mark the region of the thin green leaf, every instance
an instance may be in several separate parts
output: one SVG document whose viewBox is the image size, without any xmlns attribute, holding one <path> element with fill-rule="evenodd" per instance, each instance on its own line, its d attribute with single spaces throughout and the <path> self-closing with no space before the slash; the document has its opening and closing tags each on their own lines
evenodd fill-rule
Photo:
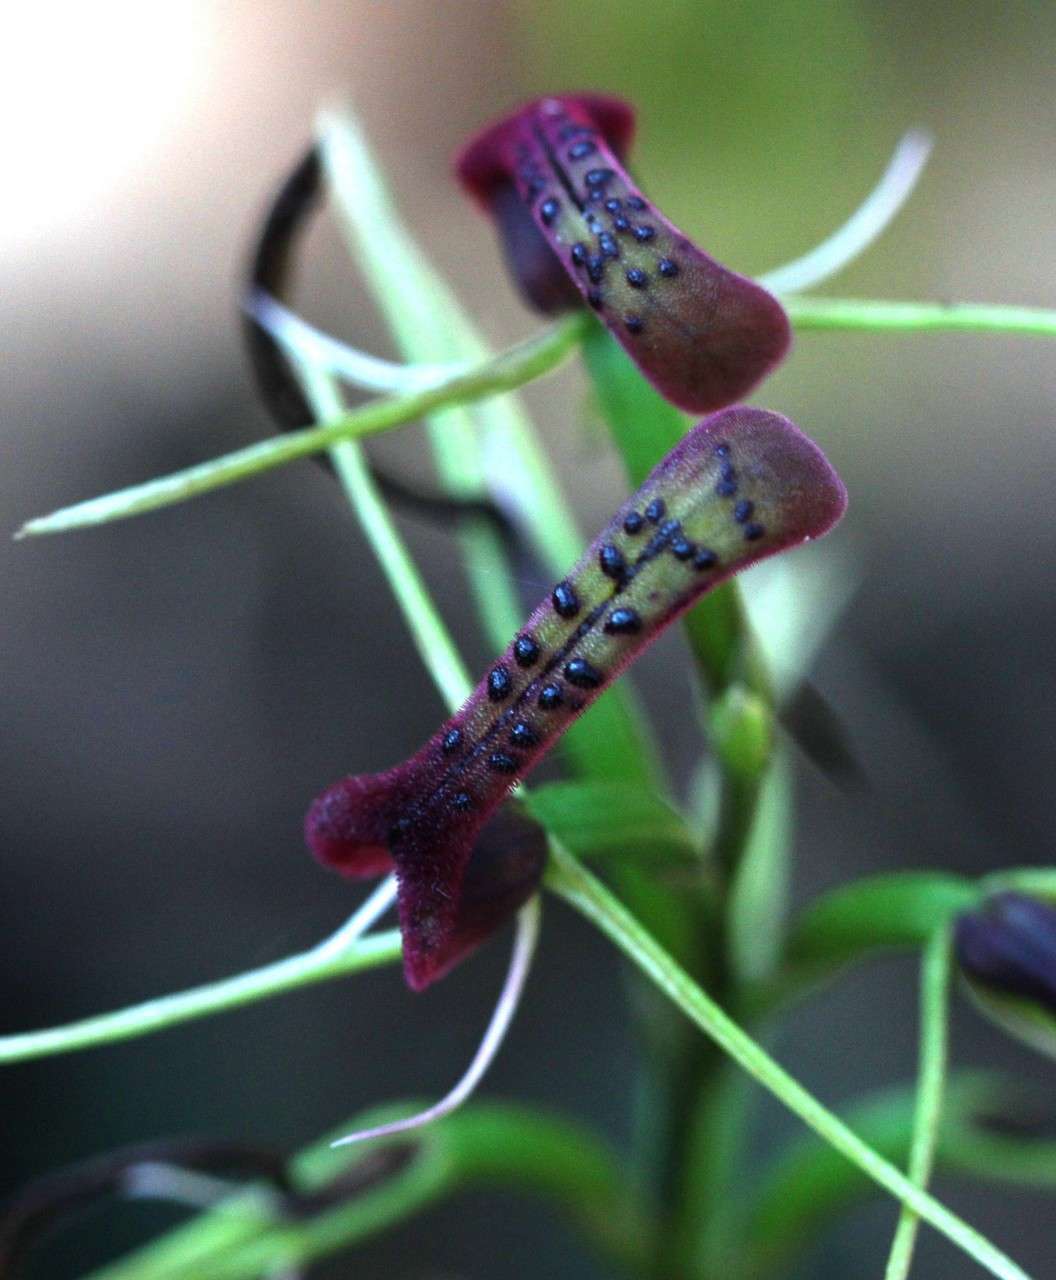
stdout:
<svg viewBox="0 0 1056 1280">
<path fill-rule="evenodd" d="M 553 370 L 574 351 L 579 339 L 581 321 L 578 315 L 441 384 L 402 396 L 376 400 L 328 424 L 273 437 L 215 459 L 30 520 L 15 535 L 19 538 L 51 534 L 108 523 L 173 505 L 329 449 L 344 440 L 360 439 L 410 423 L 444 405 L 486 398 L 534 380 Z"/>
<path fill-rule="evenodd" d="M 401 958 L 401 939 L 398 929 L 362 937 L 340 955 L 321 955 L 316 948 L 232 977 L 57 1027 L 0 1037 L 0 1065 L 84 1049 L 149 1034 L 197 1018 L 231 1010 L 256 1001 L 319 982 L 329 981 L 382 965 L 394 963 Z"/>
<path fill-rule="evenodd" d="M 806 910 L 794 926 L 786 955 L 793 965 L 818 966 L 827 971 L 853 961 L 878 948 L 906 948 L 924 945 L 935 931 L 957 913 L 977 905 L 981 896 L 979 885 L 962 877 L 942 872 L 894 872 L 861 879 L 826 893 Z"/>
<path fill-rule="evenodd" d="M 313 1212 L 267 1215 L 258 1196 L 238 1195 L 94 1274 L 91 1280 L 183 1280 L 192 1275 L 215 1280 L 248 1280 L 311 1263 L 344 1250 L 467 1187 L 486 1185 L 525 1191 L 553 1204 L 597 1251 L 623 1269 L 642 1271 L 647 1264 L 654 1227 L 612 1152 L 589 1129 L 552 1114 L 523 1108 L 495 1104 L 469 1106 L 407 1141 L 390 1144 L 412 1148 L 409 1160 L 374 1182 L 368 1173 L 379 1146 L 331 1148 L 328 1138 L 296 1156 L 289 1167 L 292 1183 L 301 1195 L 323 1197 L 333 1188 L 333 1199 L 322 1198 Z M 408 1104 L 356 1117 L 350 1127 L 363 1128 L 415 1110 Z M 367 1175 L 357 1191 L 354 1176 L 358 1167 Z M 349 1180 L 349 1194 L 338 1195 L 341 1179 Z"/>
<path fill-rule="evenodd" d="M 578 856 L 585 858 L 617 857 L 638 859 L 655 869 L 664 864 L 679 866 L 692 865 L 699 857 L 699 849 L 682 815 L 665 799 L 655 791 L 639 785 L 585 780 L 545 784 L 522 797 L 528 812 L 546 827 L 549 833 Z"/>
</svg>

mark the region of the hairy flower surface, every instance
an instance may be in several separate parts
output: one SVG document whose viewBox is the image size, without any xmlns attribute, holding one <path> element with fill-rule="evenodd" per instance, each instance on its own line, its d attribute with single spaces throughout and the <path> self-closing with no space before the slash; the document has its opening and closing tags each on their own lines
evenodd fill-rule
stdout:
<svg viewBox="0 0 1056 1280">
<path fill-rule="evenodd" d="M 529 302 L 548 314 L 587 304 L 595 310 L 663 396 L 687 411 L 700 412 L 726 407 L 749 392 L 784 356 L 791 340 L 788 322 L 780 303 L 762 287 L 722 266 L 698 248 L 643 195 L 621 164 L 635 127 L 632 108 L 619 99 L 588 94 L 549 97 L 532 101 L 478 135 L 459 156 L 456 169 L 465 188 L 496 218 L 509 264 Z"/>
<path fill-rule="evenodd" d="M 742 406 L 716 414 L 691 430 L 604 528 L 576 566 L 539 605 L 460 710 L 407 762 L 384 773 L 345 778 L 315 800 L 306 818 L 307 843 L 322 862 L 352 877 L 377 876 L 395 868 L 407 980 L 420 990 L 448 969 L 465 949 L 459 942 L 464 873 L 479 835 L 518 781 L 546 754 L 560 735 L 650 642 L 702 594 L 750 564 L 826 532 L 841 516 L 847 501 L 843 485 L 818 448 L 783 416 Z M 501 922 L 488 912 L 489 929 Z"/>
</svg>

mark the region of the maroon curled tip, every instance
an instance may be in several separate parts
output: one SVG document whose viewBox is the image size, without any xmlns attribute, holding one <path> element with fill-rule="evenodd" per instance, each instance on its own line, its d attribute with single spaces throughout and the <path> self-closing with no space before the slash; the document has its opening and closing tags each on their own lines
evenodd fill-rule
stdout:
<svg viewBox="0 0 1056 1280">
<path fill-rule="evenodd" d="M 478 134 L 457 157 L 456 172 L 465 189 L 496 219 L 510 268 L 530 303 L 548 315 L 586 304 L 595 310 L 651 382 L 669 401 L 690 412 L 714 411 L 742 398 L 783 358 L 790 344 L 790 327 L 781 303 L 762 287 L 711 259 L 644 197 L 621 164 L 633 135 L 634 115 L 630 105 L 614 97 L 580 93 L 535 99 Z"/>
<path fill-rule="evenodd" d="M 395 869 L 407 981 L 416 991 L 426 987 L 499 926 L 533 892 L 544 866 L 541 833 L 528 840 L 501 809 L 515 783 L 534 767 L 567 728 L 658 635 L 704 593 L 753 563 L 825 533 L 841 516 L 847 500 L 843 485 L 821 451 L 784 417 L 762 410 L 738 406 L 713 415 L 690 431 L 607 524 L 579 561 L 536 608 L 463 705 L 410 760 L 387 772 L 339 780 L 314 801 L 305 820 L 306 842 L 321 862 L 349 877 L 370 877 Z"/>
</svg>

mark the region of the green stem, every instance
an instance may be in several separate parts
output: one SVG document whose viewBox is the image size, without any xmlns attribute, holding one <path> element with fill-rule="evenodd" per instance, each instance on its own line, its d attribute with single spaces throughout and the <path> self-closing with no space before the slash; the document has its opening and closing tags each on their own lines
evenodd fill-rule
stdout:
<svg viewBox="0 0 1056 1280">
<path fill-rule="evenodd" d="M 62 509 L 27 522 L 15 536 L 21 538 L 98 525 L 172 505 L 322 451 L 344 440 L 359 439 L 401 426 L 448 404 L 471 402 L 524 385 L 552 371 L 574 351 L 581 338 L 586 319 L 580 313 L 439 385 L 402 396 L 373 401 L 333 422 L 268 439 L 196 466 Z"/>
<path fill-rule="evenodd" d="M 781 299 L 795 328 L 807 329 L 917 332 L 931 330 L 1014 333 L 1031 336 L 1056 336 L 1056 310 L 1004 305 L 823 298 L 789 295 Z"/>
<path fill-rule="evenodd" d="M 61 1026 L 0 1037 L 0 1065 L 79 1050 L 149 1034 L 193 1019 L 229 1010 L 311 984 L 328 981 L 400 960 L 401 940 L 397 930 L 364 936 L 339 955 L 322 955 L 310 950 L 232 977 Z"/>
<path fill-rule="evenodd" d="M 908 1164 L 909 1177 L 917 1187 L 925 1188 L 931 1173 L 939 1137 L 948 1060 L 948 1006 L 951 975 L 951 946 L 949 928 L 943 927 L 935 931 L 924 952 L 921 969 L 920 1048 L 913 1135 Z M 912 1208 L 902 1205 L 885 1273 L 885 1280 L 907 1280 L 919 1226 L 919 1216 Z"/>
<path fill-rule="evenodd" d="M 840 1119 L 811 1095 L 751 1038 L 676 963 L 593 875 L 557 845 L 553 846 L 547 885 L 606 934 L 644 974 L 738 1065 L 854 1165 L 993 1274 L 1008 1280 L 1028 1280 L 1026 1273 L 971 1226 L 941 1204 L 858 1138 Z"/>
</svg>

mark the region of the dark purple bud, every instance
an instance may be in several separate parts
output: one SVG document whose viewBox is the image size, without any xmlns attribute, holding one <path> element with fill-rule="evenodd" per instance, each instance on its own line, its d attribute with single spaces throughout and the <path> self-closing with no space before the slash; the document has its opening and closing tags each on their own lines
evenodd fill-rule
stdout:
<svg viewBox="0 0 1056 1280">
<path fill-rule="evenodd" d="M 783 358 L 791 339 L 787 318 L 778 301 L 763 288 L 709 258 L 640 195 L 621 163 L 634 129 L 633 109 L 619 99 L 594 95 L 567 95 L 534 100 L 476 136 L 457 158 L 457 173 L 464 186 L 496 219 L 510 267 L 530 303 L 549 315 L 586 303 L 595 309 L 651 382 L 670 401 L 693 413 L 721 408 L 744 396 Z"/>
<path fill-rule="evenodd" d="M 407 981 L 422 990 L 465 952 L 465 936 L 481 937 L 485 916 L 470 904 L 471 917 L 460 916 L 466 891 L 464 877 L 482 833 L 516 784 L 551 748 L 565 730 L 662 631 L 705 592 L 750 564 L 824 533 L 841 517 L 847 499 L 841 482 L 820 451 L 787 420 L 767 411 L 741 407 L 718 413 L 691 430 L 609 522 L 565 579 L 542 601 L 463 706 L 412 758 L 389 772 L 343 779 L 312 804 L 306 819 L 307 844 L 321 861 L 350 877 L 375 876 L 395 867 Z M 731 464 L 737 468 L 738 500 L 717 493 L 718 479 Z M 489 930 L 502 921 L 494 904 L 504 900 L 493 881 L 485 887 L 493 902 L 486 915 Z M 756 536 L 737 519 L 736 501 L 752 501 Z M 683 541 L 709 552 L 706 567 L 683 555 Z M 504 672 L 502 700 L 494 699 L 495 671 Z M 532 662 L 524 666 L 525 637 L 532 639 Z M 610 573 L 618 555 L 622 571 Z"/>
<path fill-rule="evenodd" d="M 955 928 L 955 949 L 959 964 L 966 977 L 994 991 L 1036 1004 L 1056 1016 L 1056 907 L 1021 893 L 1007 892 L 989 897 L 980 910 L 959 916 Z"/>
</svg>

